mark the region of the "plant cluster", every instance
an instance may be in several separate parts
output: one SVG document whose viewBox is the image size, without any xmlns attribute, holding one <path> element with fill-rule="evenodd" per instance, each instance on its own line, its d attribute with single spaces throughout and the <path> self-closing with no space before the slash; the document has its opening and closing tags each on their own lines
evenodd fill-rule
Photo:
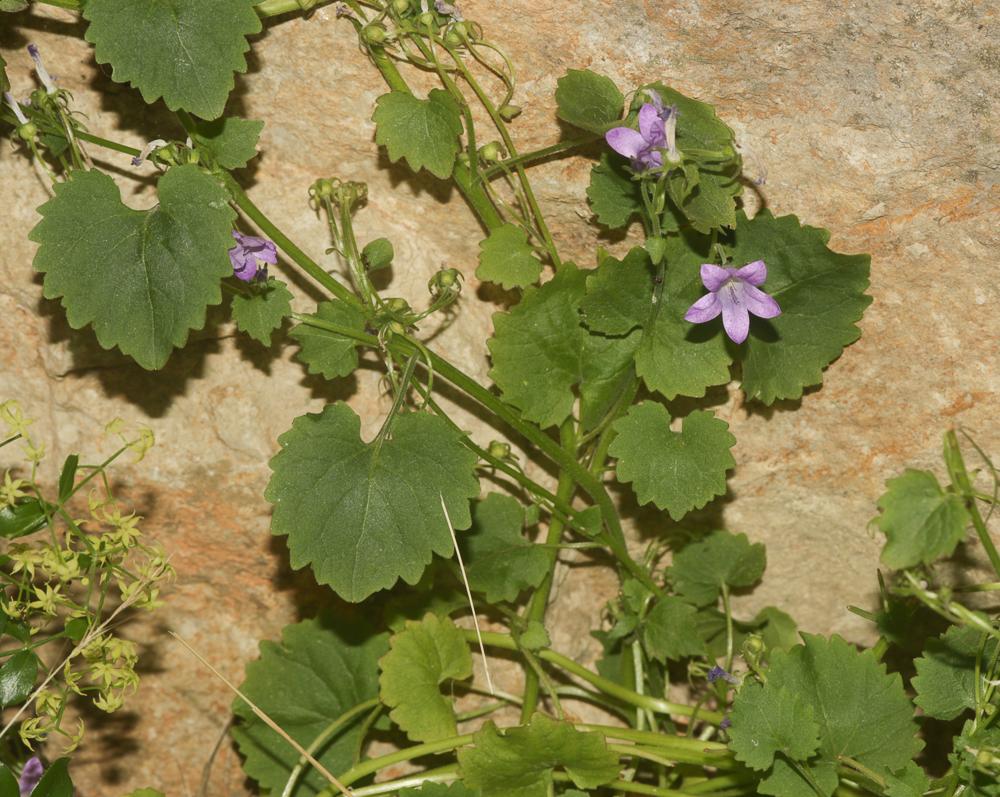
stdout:
<svg viewBox="0 0 1000 797">
<path fill-rule="evenodd" d="M 392 161 L 456 186 L 483 228 L 475 277 L 507 291 L 488 341 L 491 384 L 481 384 L 435 350 L 431 338 L 468 300 L 460 266 L 434 273 L 421 307 L 394 293 L 376 272 L 405 269 L 387 238 L 358 242 L 353 220 L 373 196 L 349 175 L 316 178 L 307 199 L 330 232 L 327 266 L 290 240 L 240 186 L 240 170 L 255 157 L 263 122 L 225 115 L 226 101 L 263 18 L 311 12 L 318 0 L 57 0 L 81 13 L 98 64 L 176 114 L 176 130 L 160 130 L 142 151 L 90 133 L 33 49 L 40 85 L 24 103 L 9 93 L 1 118 L 53 191 L 31 233 L 46 297 L 61 300 L 72 328 L 90 327 L 99 344 L 156 371 L 224 299 L 238 330 L 266 346 L 279 336 L 310 373 L 335 381 L 356 371 L 362 350 L 378 358 L 393 403 L 372 440 L 361 438 L 361 416 L 343 401 L 300 416 L 280 438 L 265 496 L 273 507 L 272 532 L 286 539 L 292 562 L 331 590 L 329 611 L 286 628 L 279 642 L 264 641 L 239 690 L 233 734 L 248 776 L 269 795 L 396 794 L 407 797 L 533 797 L 640 794 L 679 797 L 999 794 L 1000 732 L 995 725 L 1000 658 L 997 618 L 972 598 L 998 584 L 949 581 L 941 565 L 974 529 L 1000 580 L 1000 562 L 986 526 L 996 501 L 966 468 L 954 431 L 945 438 L 946 487 L 930 472 L 909 471 L 889 482 L 877 524 L 886 537 L 881 607 L 869 613 L 881 641 L 864 651 L 840 638 L 798 634 L 794 620 L 775 606 L 741 617 L 732 599 L 761 580 L 765 547 L 727 529 L 658 536 L 642 551 L 629 544 L 608 482 L 630 489 L 662 531 L 725 493 L 736 438 L 705 397 L 711 387 L 725 386 L 762 405 L 800 397 L 860 334 L 857 324 L 868 304 L 869 257 L 830 250 L 826 231 L 762 209 L 748 216 L 740 198 L 749 184 L 732 131 L 711 107 L 655 80 L 624 92 L 607 76 L 573 68 L 558 80 L 552 110 L 573 134 L 537 151 L 520 152 L 514 138 L 516 83 L 512 63 L 484 29 L 444 0 L 349 0 L 336 6 L 336 24 L 352 26 L 362 50 L 388 87 L 374 107 L 375 140 Z M 642 229 L 642 243 L 616 253 L 599 248 L 591 266 L 563 260 L 528 175 L 532 165 L 551 158 L 595 155 L 586 198 L 602 230 Z M 561 552 L 614 567 L 622 587 L 595 636 L 603 651 L 595 671 L 553 649 L 546 617 Z M 123 153 L 141 174 L 157 170 L 157 206 L 134 211 L 89 150 Z M 120 645 L 85 658 L 106 702 L 118 699 L 122 668 L 131 651 Z M 482 440 L 458 426 L 443 399 L 456 393 L 475 406 L 491 430 Z M 59 550 L 19 554 L 14 572 L 75 573 Z M 308 310 L 271 270 L 297 270 L 327 295 Z M 924 736 L 961 717 L 946 758 L 920 758 Z M 4 601 L 11 620 L 59 602 L 37 592 Z M 497 690 L 491 675 L 504 660 L 524 669 L 520 692 Z M 98 506 L 94 511 L 123 549 L 130 522 Z M 554 472 L 554 484 L 533 477 L 528 460 Z M 581 720 L 582 703 L 602 710 L 600 723 Z M 374 740 L 392 742 L 395 752 L 369 755 Z M 424 96 L 411 87 L 429 76 L 438 84 Z M 37 729 L 49 729 L 44 700 Z"/>
</svg>

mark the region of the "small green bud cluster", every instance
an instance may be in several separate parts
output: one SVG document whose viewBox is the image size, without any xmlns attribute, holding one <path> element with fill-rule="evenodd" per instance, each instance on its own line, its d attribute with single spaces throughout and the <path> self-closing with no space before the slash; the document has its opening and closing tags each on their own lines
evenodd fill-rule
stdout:
<svg viewBox="0 0 1000 797">
<path fill-rule="evenodd" d="M 461 272 L 454 268 L 445 268 L 435 273 L 428 283 L 428 289 L 437 305 L 442 306 L 455 300 L 461 292 L 463 276 Z"/>
</svg>

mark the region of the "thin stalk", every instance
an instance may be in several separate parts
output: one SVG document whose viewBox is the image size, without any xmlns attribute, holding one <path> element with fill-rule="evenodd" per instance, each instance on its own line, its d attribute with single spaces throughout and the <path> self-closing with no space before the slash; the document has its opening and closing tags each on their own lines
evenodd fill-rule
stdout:
<svg viewBox="0 0 1000 797">
<path fill-rule="evenodd" d="M 957 436 L 953 430 L 949 430 L 946 434 L 946 456 L 949 461 L 949 470 L 954 483 L 965 499 L 965 503 L 974 527 L 995 572 L 1000 578 L 1000 553 L 993 542 L 976 502 L 975 493 L 958 444 Z"/>
<path fill-rule="evenodd" d="M 310 11 L 315 8 L 329 4 L 332 0 L 314 0 L 310 3 L 299 0 L 264 0 L 255 6 L 255 10 L 260 18 L 268 18 L 295 12 Z"/>
<path fill-rule="evenodd" d="M 599 139 L 599 135 L 589 135 L 581 137 L 562 140 L 546 147 L 520 154 L 515 157 L 509 157 L 485 169 L 481 172 L 483 179 L 490 180 L 504 173 L 511 168 L 519 165 L 523 166 L 538 161 L 584 146 Z"/>
<path fill-rule="evenodd" d="M 339 778 L 340 782 L 348 786 L 368 775 L 395 764 L 410 761 L 425 756 L 449 751 L 472 743 L 474 734 L 466 734 L 413 746 L 375 758 L 363 761 L 347 770 Z"/>
<path fill-rule="evenodd" d="M 725 669 L 728 672 L 732 670 L 734 651 L 734 639 L 733 618 L 729 591 L 727 583 L 723 582 L 721 586 L 721 593 L 726 626 L 726 646 Z"/>
</svg>

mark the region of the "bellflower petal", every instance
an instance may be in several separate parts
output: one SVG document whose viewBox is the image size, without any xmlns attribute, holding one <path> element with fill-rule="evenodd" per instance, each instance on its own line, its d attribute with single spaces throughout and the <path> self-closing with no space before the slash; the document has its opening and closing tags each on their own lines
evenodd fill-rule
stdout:
<svg viewBox="0 0 1000 797">
<path fill-rule="evenodd" d="M 736 343 L 744 343 L 749 331 L 749 312 L 745 303 L 743 293 L 744 283 L 731 280 L 722 287 L 717 294 L 722 310 L 723 326 L 728 336 Z"/>
<path fill-rule="evenodd" d="M 638 115 L 639 132 L 648 147 L 665 146 L 666 138 L 663 122 L 656 108 L 651 104 L 643 104 Z"/>
<path fill-rule="evenodd" d="M 20 797 L 28 797 L 33 791 L 41 779 L 44 771 L 43 765 L 40 759 L 35 756 L 27 760 L 23 768 L 18 782 Z"/>
<path fill-rule="evenodd" d="M 705 287 L 713 293 L 718 291 L 725 282 L 734 276 L 734 269 L 726 268 L 713 264 L 702 264 L 700 270 L 701 279 Z"/>
<path fill-rule="evenodd" d="M 233 238 L 237 241 L 236 246 L 229 250 L 229 255 L 235 276 L 242 281 L 248 282 L 256 279 L 267 280 L 267 266 L 260 263 L 277 264 L 277 252 L 276 245 L 271 241 L 265 238 L 245 235 L 233 229 Z"/>
<path fill-rule="evenodd" d="M 618 127 L 610 129 L 605 135 L 606 141 L 613 150 L 622 155 L 632 159 L 636 158 L 646 145 L 645 140 L 639 132 L 627 127 Z"/>
<path fill-rule="evenodd" d="M 751 285 L 759 287 L 766 281 L 767 273 L 765 262 L 762 260 L 756 260 L 733 271 L 735 276 Z"/>
<path fill-rule="evenodd" d="M 772 318 L 781 314 L 781 310 L 779 305 L 775 299 L 752 285 L 753 284 L 744 284 L 744 297 L 747 308 L 749 312 L 758 317 L 765 318 Z"/>
<path fill-rule="evenodd" d="M 716 293 L 708 293 L 695 302 L 686 312 L 684 318 L 691 323 L 704 323 L 712 320 L 718 316 L 722 311 L 722 306 Z"/>
</svg>

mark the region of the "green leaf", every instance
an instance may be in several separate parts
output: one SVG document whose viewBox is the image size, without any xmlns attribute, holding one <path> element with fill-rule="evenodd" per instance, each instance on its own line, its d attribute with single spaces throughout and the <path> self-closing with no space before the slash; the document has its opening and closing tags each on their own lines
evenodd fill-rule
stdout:
<svg viewBox="0 0 1000 797">
<path fill-rule="evenodd" d="M 620 261 L 610 256 L 603 259 L 597 270 L 586 278 L 586 296 L 580 301 L 580 312 L 587 327 L 592 331 L 610 335 L 623 335 L 643 325 L 648 321 L 653 305 L 653 272 L 648 254 L 643 248 L 635 247 Z"/>
<path fill-rule="evenodd" d="M 524 649 L 535 652 L 551 646 L 551 639 L 543 623 L 535 620 L 530 620 L 524 631 L 519 634 L 517 638 L 518 644 Z"/>
<path fill-rule="evenodd" d="M 961 735 L 954 740 L 954 752 L 949 759 L 958 776 L 958 782 L 966 788 L 961 794 L 973 797 L 1000 797 L 1000 779 L 996 775 L 996 767 L 984 767 L 980 760 L 980 753 L 984 751 L 994 754 L 1000 747 L 1000 728 L 979 723 L 968 720 L 963 727 Z"/>
<path fill-rule="evenodd" d="M 671 197 L 695 230 L 706 234 L 714 228 L 733 227 L 736 222 L 736 199 L 743 189 L 739 180 L 741 165 L 740 158 L 735 157 L 726 163 L 699 164 L 696 187 L 690 192 L 681 189 L 683 181 L 672 175 L 667 184 Z M 718 118 L 713 107 L 690 98 L 660 83 L 652 83 L 637 92 L 636 103 L 644 100 L 643 89 L 650 88 L 658 91 L 664 104 L 677 106 L 676 144 L 682 154 L 688 148 L 714 151 L 733 147 L 733 131 Z"/>
<path fill-rule="evenodd" d="M 579 414 L 583 430 L 588 433 L 600 424 L 634 379 L 634 356 L 642 334 L 635 331 L 624 337 L 610 337 L 598 334 L 589 334 L 584 337 L 581 358 L 582 367 L 579 387 L 580 403 Z"/>
<path fill-rule="evenodd" d="M 284 320 L 291 312 L 291 303 L 292 295 L 282 281 L 271 278 L 263 285 L 251 285 L 247 294 L 240 293 L 232 296 L 232 316 L 238 329 L 266 346 L 270 345 L 272 332 L 281 327 Z"/>
<path fill-rule="evenodd" d="M 12 771 L 4 764 L 0 764 L 0 797 L 20 797 L 20 792 L 18 779 Z"/>
<path fill-rule="evenodd" d="M 452 701 L 440 693 L 440 686 L 450 680 L 462 680 L 472 676 L 472 659 L 463 632 L 449 619 L 427 614 L 420 622 L 406 622 L 405 628 L 390 639 L 390 651 L 378 662 L 381 669 L 380 688 L 382 702 L 391 708 L 390 717 L 413 741 L 430 742 L 453 736 L 458 732 Z"/>
<path fill-rule="evenodd" d="M 476 271 L 477 278 L 500 284 L 504 288 L 524 287 L 537 282 L 542 270 L 542 263 L 535 257 L 526 232 L 517 225 L 506 223 L 490 232 L 489 236 L 480 243 L 479 265 Z"/>
<path fill-rule="evenodd" d="M 913 710 L 898 674 L 889 675 L 870 650 L 860 652 L 840 637 L 825 638 L 803 633 L 804 643 L 786 652 L 776 651 L 771 659 L 765 691 L 784 689 L 798 698 L 804 708 L 808 706 L 819 729 L 819 749 L 807 765 L 828 794 L 836 785 L 835 768 L 842 757 L 849 757 L 876 772 L 896 772 L 906 767 L 923 744 L 917 737 L 917 727 L 913 720 Z M 759 789 L 762 793 L 788 797 L 806 795 L 810 785 L 785 762 L 778 758 L 774 763 L 771 775 Z M 741 712 L 742 690 L 735 699 L 733 730 L 736 730 L 736 712 Z"/>
<path fill-rule="evenodd" d="M 732 714 L 732 723 L 729 733 L 735 757 L 755 770 L 764 770 L 770 767 L 776 754 L 780 753 L 795 761 L 805 761 L 815 753 L 819 745 L 819 727 L 813 719 L 812 708 L 804 704 L 797 695 L 782 687 L 770 689 L 755 683 L 747 683 L 739 692 Z"/>
<path fill-rule="evenodd" d="M 544 579 L 548 571 L 548 557 L 544 549 L 532 544 L 523 536 L 524 512 L 521 504 L 511 497 L 496 493 L 491 493 L 482 500 L 475 503 L 472 512 L 473 522 L 469 532 L 460 538 L 469 586 L 475 591 L 484 593 L 489 604 L 505 601 L 514 602 L 522 590 L 538 586 Z"/>
<path fill-rule="evenodd" d="M 419 789 L 411 788 L 400 790 L 399 797 L 480 797 L 480 793 L 476 790 L 471 789 L 460 782 L 454 782 L 448 785 L 425 782 Z"/>
<path fill-rule="evenodd" d="M 520 409 L 525 419 L 546 427 L 561 423 L 571 412 L 574 401 L 573 386 L 581 380 L 584 342 L 588 332 L 579 324 L 578 305 L 585 291 L 585 273 L 568 264 L 549 281 L 540 287 L 526 290 L 521 302 L 508 313 L 496 313 L 493 318 L 495 333 L 488 343 L 493 365 L 490 375 L 502 391 L 504 400 Z"/>
<path fill-rule="evenodd" d="M 60 758 L 47 767 L 41 779 L 31 792 L 32 797 L 73 797 L 74 787 L 68 771 L 69 758 Z"/>
<path fill-rule="evenodd" d="M 0 668 L 0 708 L 5 708 L 22 703 L 30 694 L 34 686 L 38 672 L 38 658 L 35 653 L 27 649 L 18 651 L 9 657 Z"/>
<path fill-rule="evenodd" d="M 222 114 L 229 94 L 234 86 L 234 72 L 246 72 L 245 52 L 250 49 L 246 36 L 261 32 L 261 21 L 253 7 L 255 0 L 214 0 L 210 4 L 199 0 L 157 0 L 153 2 L 137 2 L 133 0 L 87 0 L 82 14 L 90 23 L 84 38 L 95 45 L 95 58 L 98 63 L 112 65 L 112 78 L 118 82 L 128 82 L 141 91 L 144 101 L 150 105 L 162 96 L 169 110 L 183 109 L 205 119 L 214 119 Z"/>
<path fill-rule="evenodd" d="M 358 602 L 378 590 L 390 587 L 400 578 L 411 584 L 417 581 L 434 554 L 450 556 L 453 545 L 441 505 L 442 497 L 455 529 L 466 529 L 471 523 L 469 502 L 480 490 L 474 474 L 476 456 L 461 443 L 461 436 L 441 418 L 425 413 L 405 413 L 392 419 L 392 433 L 367 444 L 360 437 L 360 418 L 344 403 L 330 404 L 320 413 L 300 416 L 279 439 L 281 450 L 270 462 L 273 474 L 264 496 L 273 504 L 272 533 L 287 536 L 292 567 L 298 569 L 309 563 L 319 584 L 327 584 L 348 601 Z"/>
<path fill-rule="evenodd" d="M 229 206 L 227 194 L 217 181 L 190 164 L 172 168 L 158 181 L 159 205 L 150 211 L 136 211 L 123 204 L 113 179 L 97 171 L 74 172 L 70 180 L 55 185 L 55 196 L 38 209 L 43 217 L 28 237 L 40 245 L 34 260 L 35 269 L 44 274 L 44 296 L 62 299 L 70 326 L 77 329 L 92 323 L 98 342 L 105 348 L 117 347 L 148 371 L 162 368 L 173 349 L 186 343 L 189 330 L 204 326 L 207 306 L 221 302 L 220 279 L 233 272 L 228 252 L 232 244 L 231 231 L 235 213 Z"/>
<path fill-rule="evenodd" d="M 762 638 L 768 651 L 787 650 L 799 643 L 799 637 L 797 623 L 789 614 L 775 607 L 771 606 L 761 609 L 751 622 L 756 628 Z"/>
<path fill-rule="evenodd" d="M 685 312 L 704 292 L 699 267 L 708 257 L 708 240 L 692 236 L 667 238 L 665 254 L 666 268 L 659 309 L 651 326 L 646 326 L 636 358 L 636 370 L 649 389 L 660 393 L 670 400 L 679 395 L 703 397 L 708 387 L 729 382 L 731 357 L 721 330 L 708 325 L 694 325 L 684 319 Z M 651 294 L 651 288 L 643 294 Z"/>
<path fill-rule="evenodd" d="M 961 496 L 943 490 L 933 472 L 907 469 L 903 474 L 886 481 L 887 490 L 877 501 L 882 514 L 874 521 L 887 538 L 881 557 L 886 565 L 894 569 L 902 569 L 923 563 L 928 564 L 939 558 L 951 555 L 965 536 L 970 517 Z"/>
<path fill-rule="evenodd" d="M 349 375 L 358 367 L 357 341 L 353 339 L 303 322 L 295 326 L 289 334 L 301 346 L 296 358 L 306 364 L 309 373 L 319 374 L 328 380 Z M 321 302 L 317 307 L 317 312 L 309 317 L 361 333 L 365 332 L 365 316 L 360 308 L 337 299 Z"/>
<path fill-rule="evenodd" d="M 307 748 L 339 718 L 360 704 L 377 697 L 377 662 L 387 649 L 387 634 L 369 636 L 361 624 L 342 619 L 335 625 L 326 620 L 311 619 L 283 628 L 281 642 L 262 641 L 260 659 L 248 664 L 241 691 L 293 738 Z M 284 740 L 262 722 L 242 700 L 236 700 L 232 709 L 240 721 L 231 732 L 244 758 L 244 771 L 264 789 L 279 795 L 300 755 Z M 331 737 L 314 751 L 314 755 L 331 771 L 340 772 L 350 767 L 360 738 L 365 711 L 333 731 Z M 329 783 L 310 766 L 303 775 L 297 795 L 318 794 Z"/>
<path fill-rule="evenodd" d="M 142 788 L 134 791 L 125 797 L 165 797 L 164 793 L 152 788 Z"/>
<path fill-rule="evenodd" d="M 236 117 L 223 117 L 212 121 L 197 121 L 196 131 L 192 137 L 198 148 L 208 153 L 217 165 L 225 169 L 235 169 L 245 167 L 258 153 L 257 147 L 264 121 L 248 120 Z"/>
<path fill-rule="evenodd" d="M 723 585 L 733 588 L 743 588 L 752 586 L 760 580 L 766 565 L 766 553 L 764 544 L 751 544 L 745 534 L 734 535 L 726 531 L 716 531 L 703 540 L 689 545 L 674 555 L 670 573 L 670 577 L 678 593 L 697 606 L 715 604 Z"/>
<path fill-rule="evenodd" d="M 930 784 L 929 778 L 915 762 L 911 762 L 902 770 L 895 773 L 887 773 L 883 776 L 888 786 L 885 791 L 886 797 L 922 797 L 929 788 Z"/>
<path fill-rule="evenodd" d="M 694 607 L 674 595 L 660 598 L 646 617 L 642 629 L 644 646 L 651 657 L 659 661 L 678 660 L 688 656 L 696 656 L 704 654 L 705 648 L 696 620 L 697 611 Z"/>
<path fill-rule="evenodd" d="M 785 758 L 777 757 L 767 777 L 758 784 L 757 789 L 759 794 L 781 797 L 817 797 L 817 791 Z M 839 783 L 835 763 L 822 760 L 809 763 L 803 763 L 799 766 L 808 771 L 810 776 L 824 797 L 832 797 Z"/>
<path fill-rule="evenodd" d="M 557 768 L 563 769 L 578 788 L 594 788 L 614 780 L 619 771 L 617 754 L 609 750 L 602 733 L 576 731 L 570 723 L 552 720 L 536 712 L 528 725 L 501 730 L 488 721 L 474 737 L 474 746 L 460 749 L 458 755 L 461 772 L 466 785 L 480 789 L 483 797 L 546 797 L 553 782 L 552 773 Z"/>
<path fill-rule="evenodd" d="M 822 383 L 822 371 L 841 354 L 844 348 L 860 336 L 857 324 L 872 299 L 864 293 L 869 284 L 870 257 L 866 255 L 846 255 L 837 253 L 828 248 L 829 233 L 823 229 L 801 225 L 795 216 L 775 217 L 763 209 L 750 221 L 743 212 L 738 213 L 733 245 L 729 250 L 735 266 L 764 259 L 768 274 L 763 289 L 779 302 L 783 314 L 771 320 L 755 319 L 751 321 L 750 335 L 743 349 L 743 388 L 749 397 L 770 404 L 777 399 L 796 399 L 801 397 L 805 387 Z"/>
<path fill-rule="evenodd" d="M 6 71 L 6 62 L 0 54 L 0 94 L 9 92 L 11 87 Z M 1 6 L 0 10 L 4 10 Z"/>
<path fill-rule="evenodd" d="M 363 262 L 368 271 L 375 271 L 386 267 L 390 265 L 394 257 L 394 248 L 391 242 L 385 238 L 377 238 L 365 245 L 361 253 Z"/>
<path fill-rule="evenodd" d="M 633 181 L 625 168 L 624 161 L 618 158 L 612 159 L 607 152 L 601 154 L 599 163 L 592 167 L 589 186 L 586 192 L 590 206 L 599 223 L 611 229 L 619 229 L 625 227 L 635 218 L 641 216 L 643 207 L 639 181 Z"/>
<path fill-rule="evenodd" d="M 394 163 L 404 158 L 415 173 L 425 168 L 440 179 L 450 178 L 459 149 L 459 137 L 463 129 L 459 108 L 445 90 L 435 89 L 430 92 L 428 99 L 419 99 L 408 92 L 393 91 L 378 97 L 373 119 L 376 124 L 376 143 L 387 148 L 390 160 Z"/>
<path fill-rule="evenodd" d="M 76 454 L 70 454 L 66 459 L 62 468 L 59 481 L 59 498 L 60 502 L 65 502 L 72 494 L 75 483 L 75 478 L 79 463 L 79 456 Z"/>
<path fill-rule="evenodd" d="M 950 720 L 976 706 L 975 671 L 976 660 L 983 638 L 982 634 L 973 628 L 951 626 L 941 637 L 928 640 L 923 655 L 914 662 L 917 674 L 912 680 L 912 685 L 917 694 L 914 702 L 928 715 L 937 719 Z M 998 642 L 994 639 L 988 639 L 985 645 L 982 666 L 984 671 L 995 654 Z"/>
<path fill-rule="evenodd" d="M 565 122 L 593 133 L 602 133 L 621 118 L 625 98 L 612 80 L 589 70 L 570 70 L 558 80 L 555 95 L 557 106 L 557 116 Z"/>
<path fill-rule="evenodd" d="M 46 526 L 47 520 L 44 505 L 37 499 L 26 499 L 16 504 L 0 507 L 0 538 L 13 539 L 28 535 Z"/>
<path fill-rule="evenodd" d="M 684 419 L 679 434 L 670 430 L 670 416 L 662 405 L 652 401 L 646 401 L 633 406 L 626 415 L 614 424 L 617 435 L 609 448 L 609 454 L 617 459 L 617 477 L 620 482 L 631 483 L 640 504 L 654 503 L 658 508 L 667 510 L 675 521 L 693 509 L 700 508 L 726 490 L 726 472 L 736 465 L 729 449 L 737 442 L 728 430 L 728 425 L 707 411 L 694 411 Z"/>
</svg>

